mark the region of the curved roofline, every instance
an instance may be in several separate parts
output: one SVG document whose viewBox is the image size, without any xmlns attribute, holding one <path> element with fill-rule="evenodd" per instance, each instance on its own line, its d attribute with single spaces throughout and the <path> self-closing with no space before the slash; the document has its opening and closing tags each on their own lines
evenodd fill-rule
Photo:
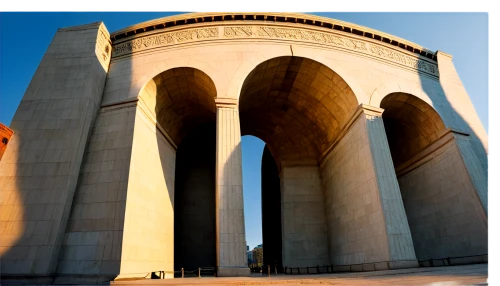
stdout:
<svg viewBox="0 0 500 286">
<path fill-rule="evenodd" d="M 288 13 L 258 12 L 254 13 L 250 12 L 233 13 L 229 12 L 204 12 L 202 13 L 188 13 L 160 18 L 136 24 L 117 31 L 110 35 L 112 40 L 124 39 L 149 31 L 165 29 L 176 26 L 207 22 L 247 21 L 264 21 L 275 22 L 296 23 L 304 25 L 309 25 L 331 29 L 366 37 L 384 42 L 398 47 L 405 50 L 436 60 L 436 52 L 425 48 L 417 44 L 395 36 L 373 29 L 363 26 L 330 18 L 306 14 L 296 13 Z"/>
</svg>

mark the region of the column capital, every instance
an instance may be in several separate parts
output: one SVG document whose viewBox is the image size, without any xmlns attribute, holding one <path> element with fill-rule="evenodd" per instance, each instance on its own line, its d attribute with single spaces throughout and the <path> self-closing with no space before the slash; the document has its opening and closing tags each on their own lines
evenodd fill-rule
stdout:
<svg viewBox="0 0 500 286">
<path fill-rule="evenodd" d="M 233 98 L 215 98 L 215 103 L 217 108 L 225 107 L 226 108 L 237 108 L 238 104 L 238 100 Z"/>
<path fill-rule="evenodd" d="M 384 109 L 377 107 L 372 106 L 363 104 L 360 104 L 356 113 L 363 113 L 366 115 L 381 117 L 384 110 Z"/>
</svg>

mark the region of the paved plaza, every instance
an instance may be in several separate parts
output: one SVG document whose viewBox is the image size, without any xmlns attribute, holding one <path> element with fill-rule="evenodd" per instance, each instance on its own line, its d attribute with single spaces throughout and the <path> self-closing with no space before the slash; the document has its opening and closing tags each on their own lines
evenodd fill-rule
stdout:
<svg viewBox="0 0 500 286">
<path fill-rule="evenodd" d="M 475 265 L 418 268 L 354 273 L 325 274 L 319 275 L 281 275 L 268 277 L 257 274 L 254 274 L 250 277 L 234 277 L 214 278 L 210 277 L 194 278 L 155 280 L 149 280 L 121 281 L 111 282 L 111 285 L 276 285 L 280 284 L 295 285 L 406 285 L 487 285 L 488 271 L 488 264 L 473 264 Z"/>
</svg>

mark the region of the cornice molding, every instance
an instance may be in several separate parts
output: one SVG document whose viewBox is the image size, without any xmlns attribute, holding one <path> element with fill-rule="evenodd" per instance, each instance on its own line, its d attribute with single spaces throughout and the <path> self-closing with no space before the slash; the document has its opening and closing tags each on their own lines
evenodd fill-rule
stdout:
<svg viewBox="0 0 500 286">
<path fill-rule="evenodd" d="M 154 32 L 161 30 L 168 30 L 175 27 L 200 24 L 201 23 L 223 23 L 223 25 L 239 22 L 283 23 L 302 26 L 316 27 L 328 30 L 335 30 L 347 34 L 353 34 L 383 42 L 394 46 L 428 58 L 436 61 L 436 53 L 417 44 L 395 36 L 373 29 L 364 26 L 329 18 L 306 14 L 294 13 L 289 13 L 237 12 L 210 12 L 208 13 L 189 13 L 166 17 L 145 22 L 130 26 L 110 34 L 113 41 L 118 41 L 121 39 L 131 38 L 143 33 Z"/>
<path fill-rule="evenodd" d="M 258 40 L 275 40 L 286 41 L 294 43 L 318 44 L 325 47 L 358 53 L 381 60 L 386 61 L 437 77 L 439 76 L 437 63 L 429 59 L 384 43 L 379 42 L 356 35 L 347 35 L 336 30 L 314 27 L 308 27 L 278 23 L 264 23 L 257 25 L 251 22 L 245 23 L 239 22 L 211 23 L 161 31 L 137 36 L 114 42 L 112 57 L 126 56 L 138 52 L 188 43 L 205 41 Z"/>
</svg>

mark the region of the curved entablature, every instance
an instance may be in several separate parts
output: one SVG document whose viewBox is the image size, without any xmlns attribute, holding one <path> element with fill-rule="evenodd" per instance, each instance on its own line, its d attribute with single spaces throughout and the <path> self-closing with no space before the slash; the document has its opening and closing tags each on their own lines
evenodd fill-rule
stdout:
<svg viewBox="0 0 500 286">
<path fill-rule="evenodd" d="M 258 21 L 290 23 L 296 24 L 307 25 L 340 31 L 357 35 L 373 39 L 390 44 L 431 59 L 436 60 L 435 52 L 416 44 L 398 37 L 360 25 L 324 17 L 295 13 L 188 13 L 179 15 L 166 17 L 137 24 L 120 30 L 111 34 L 112 41 L 130 38 L 142 33 L 186 25 L 192 24 L 216 22 L 245 21 Z"/>
<path fill-rule="evenodd" d="M 369 28 L 321 17 L 300 14 L 278 13 L 269 13 L 253 14 L 249 13 L 227 14 L 194 13 L 159 19 L 136 25 L 111 34 L 113 41 L 113 52 L 112 57 L 117 58 L 139 52 L 185 44 L 209 42 L 253 40 L 264 41 L 272 40 L 284 41 L 297 44 L 314 44 L 329 48 L 338 49 L 355 53 L 385 61 L 391 62 L 435 76 L 439 75 L 436 63 L 435 53 L 415 44 Z"/>
</svg>

